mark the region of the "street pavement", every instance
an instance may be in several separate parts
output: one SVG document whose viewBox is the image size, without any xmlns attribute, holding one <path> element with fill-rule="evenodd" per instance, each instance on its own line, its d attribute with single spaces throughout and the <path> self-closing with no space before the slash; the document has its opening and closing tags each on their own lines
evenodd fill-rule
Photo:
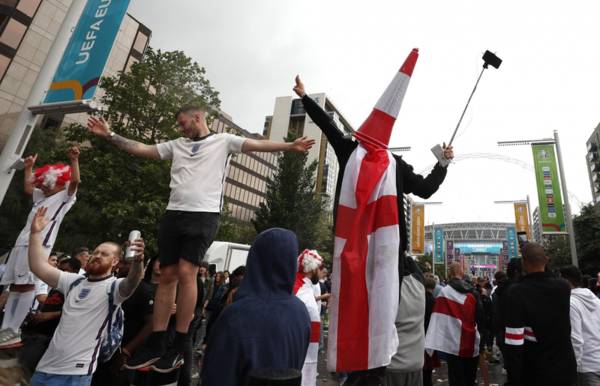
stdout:
<svg viewBox="0 0 600 386">
<path fill-rule="evenodd" d="M 327 365 L 326 354 L 324 351 L 320 351 L 319 356 L 317 386 L 337 386 L 341 385 L 336 374 L 330 374 L 327 370 Z M 502 368 L 501 364 L 489 364 L 490 381 L 489 386 L 503 386 L 505 381 L 505 375 L 502 374 Z M 445 363 L 443 363 L 442 367 L 434 371 L 433 376 L 433 386 L 449 386 L 447 374 L 447 368 Z M 486 386 L 483 381 L 479 372 L 478 375 L 478 385 Z M 327 342 L 326 336 L 323 342 Z M 327 331 L 323 332 L 326 335 Z"/>
</svg>

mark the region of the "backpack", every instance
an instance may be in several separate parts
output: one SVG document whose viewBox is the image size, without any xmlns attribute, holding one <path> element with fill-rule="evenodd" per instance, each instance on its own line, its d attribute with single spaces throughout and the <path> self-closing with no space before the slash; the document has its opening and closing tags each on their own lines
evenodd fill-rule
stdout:
<svg viewBox="0 0 600 386">
<path fill-rule="evenodd" d="M 108 362 L 120 346 L 123 337 L 124 325 L 124 313 L 120 305 L 116 305 L 114 301 L 114 292 L 116 288 L 116 279 L 111 284 L 109 293 L 108 294 L 108 301 L 109 305 L 108 314 L 101 327 L 95 340 L 101 340 L 100 348 L 94 352 L 94 356 L 98 355 L 98 357 L 101 362 Z M 82 277 L 73 282 L 70 286 L 67 294 L 76 286 L 86 278 Z M 106 334 L 102 335 L 106 327 Z"/>
</svg>

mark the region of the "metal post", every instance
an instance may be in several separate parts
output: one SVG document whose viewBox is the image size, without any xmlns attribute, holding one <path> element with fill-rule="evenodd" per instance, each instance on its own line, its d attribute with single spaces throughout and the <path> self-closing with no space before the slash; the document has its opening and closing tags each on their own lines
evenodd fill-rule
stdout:
<svg viewBox="0 0 600 386">
<path fill-rule="evenodd" d="M 37 120 L 37 116 L 32 114 L 28 107 L 41 104 L 44 98 L 74 29 L 77 24 L 87 2 L 87 0 L 73 0 L 71 5 L 59 30 L 36 80 L 11 133 L 0 155 L 0 203 L 2 202 L 7 191 L 15 171 L 9 167 L 22 157 L 23 152 L 26 147 Z"/>
<path fill-rule="evenodd" d="M 533 219 L 531 211 L 530 200 L 530 198 L 528 194 L 526 198 L 527 204 L 527 212 L 528 223 L 529 233 L 532 239 L 534 238 L 533 225 Z"/>
<path fill-rule="evenodd" d="M 554 137 L 557 155 L 557 159 L 561 183 L 561 188 L 563 193 L 563 197 L 565 210 L 565 221 L 569 238 L 572 263 L 574 266 L 578 267 L 578 260 L 575 239 L 575 231 L 573 225 L 570 205 L 569 200 L 566 180 L 562 160 L 562 155 L 560 145 L 559 138 L 557 130 L 554 130 Z"/>
</svg>

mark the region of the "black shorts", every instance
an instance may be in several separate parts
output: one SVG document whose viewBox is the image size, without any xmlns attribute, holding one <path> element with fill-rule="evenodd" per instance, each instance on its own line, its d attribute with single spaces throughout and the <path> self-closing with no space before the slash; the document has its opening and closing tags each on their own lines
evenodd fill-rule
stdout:
<svg viewBox="0 0 600 386">
<path fill-rule="evenodd" d="M 219 226 L 219 213 L 177 211 L 167 210 L 160 222 L 158 234 L 159 260 L 162 267 L 177 264 L 179 259 L 183 259 L 195 265 L 199 265 L 215 237 Z"/>
</svg>

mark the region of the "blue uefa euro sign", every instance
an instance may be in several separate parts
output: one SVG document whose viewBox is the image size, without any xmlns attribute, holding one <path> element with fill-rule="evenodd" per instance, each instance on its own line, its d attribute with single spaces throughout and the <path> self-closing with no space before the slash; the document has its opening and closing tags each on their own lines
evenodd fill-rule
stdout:
<svg viewBox="0 0 600 386">
<path fill-rule="evenodd" d="M 93 97 L 130 2 L 130 0 L 88 0 L 83 12 L 58 67 L 44 103 L 66 102 L 89 99 Z"/>
</svg>

